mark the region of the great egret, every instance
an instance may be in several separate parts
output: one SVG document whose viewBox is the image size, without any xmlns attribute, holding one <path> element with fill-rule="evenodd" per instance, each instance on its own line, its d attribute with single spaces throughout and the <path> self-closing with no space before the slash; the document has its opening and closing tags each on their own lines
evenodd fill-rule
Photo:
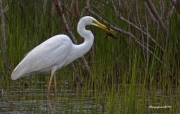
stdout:
<svg viewBox="0 0 180 114">
<path fill-rule="evenodd" d="M 52 81 L 53 75 L 54 77 L 55 87 L 55 93 L 56 91 L 56 81 L 55 72 L 64 66 L 68 65 L 68 64 L 82 56 L 89 51 L 93 44 L 94 39 L 94 35 L 93 34 L 90 30 L 86 30 L 85 27 L 87 25 L 93 25 L 101 28 L 105 30 L 111 34 L 115 34 L 113 33 L 115 32 L 96 20 L 96 19 L 90 16 L 86 16 L 81 18 L 77 26 L 77 30 L 81 37 L 82 37 L 86 40 L 81 44 L 79 45 L 75 45 L 67 35 L 62 34 L 54 36 L 45 41 L 36 47 L 27 54 L 24 58 L 17 66 L 11 74 L 12 80 L 15 80 L 22 77 L 30 75 L 34 73 L 49 72 L 50 70 L 51 74 L 51 75 L 48 87 L 48 95 L 50 91 L 50 86 Z"/>
</svg>

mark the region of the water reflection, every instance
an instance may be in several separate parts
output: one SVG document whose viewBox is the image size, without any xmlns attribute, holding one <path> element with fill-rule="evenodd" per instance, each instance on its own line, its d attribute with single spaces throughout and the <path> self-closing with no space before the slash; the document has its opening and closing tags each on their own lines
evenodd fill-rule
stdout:
<svg viewBox="0 0 180 114">
<path fill-rule="evenodd" d="M 108 99 L 110 98 L 106 98 L 108 93 L 102 93 L 100 94 L 105 96 L 98 96 L 98 100 L 103 102 L 100 103 L 95 101 L 97 100 L 94 94 L 99 92 L 92 90 L 88 90 L 89 95 L 85 95 L 84 91 L 80 88 L 77 90 L 72 89 L 74 90 L 68 89 L 71 87 L 65 86 L 61 87 L 61 90 L 58 91 L 57 98 L 52 91 L 48 97 L 46 93 L 47 91 L 46 87 L 47 86 L 38 88 L 34 86 L 33 87 L 29 87 L 23 88 L 13 85 L 13 89 L 8 91 L 5 89 L 1 89 L 0 106 L 0 114 L 8 113 L 9 114 L 24 114 L 31 113 L 29 114 L 40 113 L 60 113 L 64 114 L 77 113 L 92 113 L 101 114 L 107 112 L 108 108 Z M 142 107 L 138 107 L 141 103 L 146 102 L 144 107 L 146 108 L 148 114 L 149 113 L 160 113 L 162 112 L 169 113 L 170 110 L 176 106 L 178 107 L 180 104 L 179 100 L 175 100 L 180 98 L 179 97 L 179 91 L 174 89 L 175 90 L 165 90 L 147 91 L 145 101 L 140 91 L 138 93 L 137 91 L 136 100 L 137 98 L 136 103 L 140 103 L 136 106 L 140 109 Z M 123 106 L 126 101 L 122 101 L 127 97 L 125 93 L 121 92 L 121 96 L 123 96 L 115 103 L 119 103 L 120 105 L 119 109 L 128 108 Z M 172 102 L 174 103 L 172 107 Z M 129 102 L 128 100 L 127 98 L 127 102 Z M 37 82 L 33 82 L 36 83 L 37 85 Z"/>
<path fill-rule="evenodd" d="M 0 114 L 5 114 L 3 113 L 8 112 L 8 114 L 14 114 L 41 113 L 61 113 L 63 114 L 84 112 L 82 113 L 103 113 L 102 106 L 98 104 L 95 103 L 95 98 L 93 97 L 89 98 L 83 97 L 81 95 L 82 90 L 80 88 L 77 92 L 77 90 L 68 90 L 65 86 L 65 88 L 59 91 L 57 96 L 56 98 L 53 92 L 49 95 L 46 94 L 46 89 L 33 89 L 37 87 L 32 87 L 21 89 L 17 87 L 15 88 L 9 92 L 8 92 L 4 89 L 2 89 L 0 100 Z M 95 92 L 91 90 L 90 92 Z"/>
</svg>

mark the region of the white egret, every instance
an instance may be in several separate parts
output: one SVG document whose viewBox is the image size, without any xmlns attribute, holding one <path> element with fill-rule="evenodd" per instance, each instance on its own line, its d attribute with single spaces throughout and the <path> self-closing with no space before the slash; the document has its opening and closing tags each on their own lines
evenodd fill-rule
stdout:
<svg viewBox="0 0 180 114">
<path fill-rule="evenodd" d="M 36 73 L 47 72 L 51 72 L 51 75 L 48 87 L 48 95 L 50 91 L 50 86 L 52 81 L 53 75 L 54 77 L 55 91 L 56 93 L 56 77 L 54 76 L 56 71 L 82 56 L 89 51 L 93 44 L 94 39 L 94 35 L 93 34 L 90 30 L 86 30 L 85 26 L 88 25 L 93 25 L 101 28 L 105 30 L 109 33 L 114 34 L 114 33 L 115 32 L 96 20 L 95 18 L 88 16 L 86 16 L 81 18 L 77 26 L 77 30 L 81 37 L 83 37 L 85 41 L 81 44 L 79 45 L 73 44 L 73 43 L 70 38 L 66 35 L 62 34 L 54 36 L 45 41 L 30 51 L 24 58 L 17 66 L 14 70 L 11 75 L 12 80 L 15 80 L 22 77 L 30 75 Z"/>
</svg>

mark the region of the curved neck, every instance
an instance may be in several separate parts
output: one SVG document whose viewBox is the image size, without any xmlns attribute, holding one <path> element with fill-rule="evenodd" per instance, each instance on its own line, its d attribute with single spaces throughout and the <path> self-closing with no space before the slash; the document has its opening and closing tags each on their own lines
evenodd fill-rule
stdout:
<svg viewBox="0 0 180 114">
<path fill-rule="evenodd" d="M 78 45 L 74 45 L 73 47 L 74 47 L 76 51 L 75 52 L 78 57 L 81 57 L 82 56 L 89 51 L 93 44 L 94 40 L 94 36 L 90 30 L 86 30 L 85 28 L 86 24 L 82 22 L 79 22 L 77 28 L 77 30 L 80 36 L 84 38 L 84 42 L 82 44 Z"/>
<path fill-rule="evenodd" d="M 78 24 L 77 29 L 77 30 L 80 35 L 80 36 L 84 38 L 84 42 L 83 43 L 78 45 L 74 44 L 73 44 L 71 49 L 68 55 L 68 58 L 66 62 L 66 65 L 79 58 L 80 57 L 81 57 L 89 51 L 93 44 L 94 38 L 94 37 L 91 31 L 90 30 L 86 30 L 85 28 L 86 24 L 80 21 Z"/>
</svg>

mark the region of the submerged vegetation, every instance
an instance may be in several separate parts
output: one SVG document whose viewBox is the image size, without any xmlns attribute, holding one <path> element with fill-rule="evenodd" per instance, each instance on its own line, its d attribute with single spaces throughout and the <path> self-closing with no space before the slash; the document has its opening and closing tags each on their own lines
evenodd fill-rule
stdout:
<svg viewBox="0 0 180 114">
<path fill-rule="evenodd" d="M 180 51 L 179 38 L 180 24 L 179 13 L 176 6 L 169 1 L 161 0 L 128 0 L 124 1 L 116 0 L 97 1 L 83 0 L 42 0 L 31 0 L 27 1 L 19 0 L 7 0 L 2 2 L 1 11 L 1 25 L 5 25 L 0 28 L 1 32 L 0 41 L 0 88 L 1 92 L 0 101 L 0 112 L 4 112 L 21 113 L 25 112 L 34 113 L 54 113 L 58 112 L 65 113 L 103 113 L 112 114 L 123 113 L 131 114 L 135 113 L 139 114 L 144 113 L 179 113 L 180 101 L 179 89 L 180 73 Z M 84 57 L 65 67 L 57 72 L 58 90 L 57 98 L 54 97 L 53 91 L 51 91 L 51 101 L 46 98 L 47 85 L 49 80 L 49 74 L 36 74 L 29 77 L 22 78 L 16 81 L 12 81 L 10 76 L 12 71 L 27 53 L 36 46 L 52 36 L 59 34 L 66 34 L 71 37 L 74 42 L 82 43 L 83 40 L 77 33 L 76 27 L 79 19 L 86 15 L 90 15 L 109 26 L 117 32 L 116 40 L 109 36 L 103 31 L 98 28 L 92 27 L 86 27 L 94 33 L 95 41 L 92 49 Z M 82 88 L 79 83 L 74 83 L 78 74 L 83 83 Z M 68 22 L 68 28 L 65 27 L 64 22 Z M 58 9 L 60 4 L 62 9 Z"/>
</svg>

